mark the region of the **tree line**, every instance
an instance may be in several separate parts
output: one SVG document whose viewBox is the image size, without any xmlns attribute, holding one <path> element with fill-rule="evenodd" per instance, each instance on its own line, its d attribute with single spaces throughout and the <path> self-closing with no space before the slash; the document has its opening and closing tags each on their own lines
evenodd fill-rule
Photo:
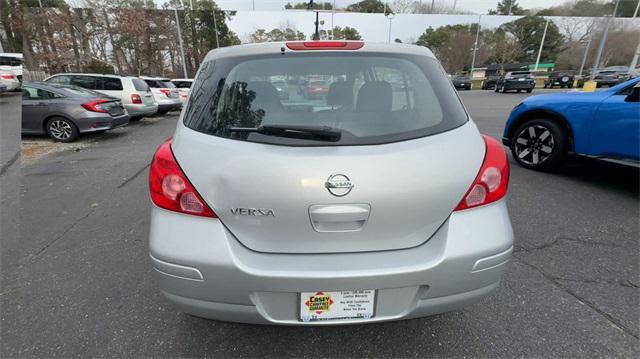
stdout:
<svg viewBox="0 0 640 359">
<path fill-rule="evenodd" d="M 532 63 L 536 61 L 545 26 L 546 20 L 540 16 L 525 16 L 519 19 L 502 25 L 494 29 L 481 29 L 476 54 L 476 65 L 496 64 L 503 69 L 505 64 L 517 62 Z M 587 67 L 591 66 L 595 60 L 597 48 L 603 32 L 606 20 L 595 18 L 565 18 L 549 22 L 540 57 L 541 62 L 554 62 L 557 69 L 570 70 L 579 70 L 585 50 L 587 52 Z M 446 70 L 451 73 L 470 68 L 478 25 L 474 24 L 458 25 L 442 26 L 436 29 L 429 27 L 418 39 L 415 43 L 430 48 L 442 63 Z M 613 21 L 609 31 L 606 47 L 601 60 L 601 67 L 616 65 L 628 65 L 633 55 L 640 38 L 640 28 L 629 28 Z M 590 46 L 586 48 L 590 40 Z"/>
<path fill-rule="evenodd" d="M 166 1 L 159 10 L 153 1 L 135 0 L 86 0 L 86 8 L 70 8 L 64 0 L 42 0 L 42 8 L 37 1 L 0 0 L 2 30 L 0 36 L 4 51 L 23 52 L 27 69 L 49 73 L 77 71 L 84 72 L 117 73 L 134 75 L 183 76 L 177 24 L 183 37 L 185 65 L 189 77 L 193 77 L 208 50 L 241 43 L 236 34 L 229 30 L 226 23 L 234 14 L 222 11 L 212 0 L 193 0 L 193 11 L 182 8 L 179 0 Z"/>
<path fill-rule="evenodd" d="M 491 15 L 528 15 L 551 16 L 568 16 L 595 17 L 612 14 L 616 0 L 568 0 L 558 5 L 546 8 L 536 9 L 524 9 L 518 4 L 518 0 L 499 0 L 494 8 L 486 10 Z M 446 2 L 439 0 L 430 1 L 400 0 L 385 1 L 377 0 L 363 0 L 335 10 L 368 13 L 403 13 L 426 14 L 469 14 L 470 12 L 461 7 L 455 8 L 451 1 Z M 638 1 L 628 0 L 621 0 L 616 16 L 621 17 L 633 17 Z M 309 1 L 303 1 L 293 4 L 287 3 L 284 9 L 309 9 Z M 312 9 L 330 10 L 334 8 L 331 2 L 314 2 Z"/>
</svg>

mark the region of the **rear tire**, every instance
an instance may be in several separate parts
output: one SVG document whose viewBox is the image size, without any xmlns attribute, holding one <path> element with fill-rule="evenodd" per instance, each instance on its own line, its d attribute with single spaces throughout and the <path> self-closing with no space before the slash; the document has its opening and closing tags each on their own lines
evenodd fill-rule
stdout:
<svg viewBox="0 0 640 359">
<path fill-rule="evenodd" d="M 46 128 L 47 135 L 55 141 L 67 143 L 75 141 L 79 135 L 79 131 L 75 124 L 71 121 L 63 117 L 53 117 L 47 121 Z"/>
<path fill-rule="evenodd" d="M 539 171 L 551 171 L 556 168 L 564 161 L 567 151 L 567 145 L 568 141 L 566 132 L 561 125 L 550 119 L 541 118 L 529 120 L 518 127 L 513 133 L 511 137 L 511 149 L 513 157 L 519 165 L 526 168 Z"/>
</svg>

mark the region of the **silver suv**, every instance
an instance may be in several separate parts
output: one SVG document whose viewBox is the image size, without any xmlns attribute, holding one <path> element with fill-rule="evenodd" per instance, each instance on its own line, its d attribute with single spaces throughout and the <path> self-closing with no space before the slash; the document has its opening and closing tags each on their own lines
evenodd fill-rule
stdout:
<svg viewBox="0 0 640 359">
<path fill-rule="evenodd" d="M 45 82 L 76 86 L 95 91 L 121 100 L 123 105 L 129 114 L 132 121 L 140 120 L 142 117 L 153 116 L 158 110 L 158 106 L 153 97 L 150 89 L 144 81 L 136 77 L 126 76 L 95 74 L 75 73 L 67 73 L 63 74 L 57 74 L 45 79 Z"/>
<path fill-rule="evenodd" d="M 230 47 L 210 52 L 202 64 L 173 138 L 160 145 L 151 163 L 149 178 L 152 206 L 150 238 L 150 255 L 163 295 L 178 308 L 193 315 L 230 321 L 295 325 L 363 323 L 420 317 L 448 311 L 474 302 L 496 288 L 511 256 L 513 235 L 505 199 L 510 171 L 505 151 L 498 141 L 481 135 L 464 108 L 440 64 L 426 47 L 333 41 L 258 44 Z M 281 96 L 274 83 L 286 82 L 288 96 Z M 325 82 L 327 89 L 308 88 L 314 82 Z"/>
<path fill-rule="evenodd" d="M 144 76 L 140 78 L 146 82 L 151 89 L 155 100 L 158 104 L 158 114 L 165 114 L 170 111 L 182 109 L 182 102 L 179 96 L 178 88 L 167 78 L 155 77 L 148 77 Z"/>
</svg>

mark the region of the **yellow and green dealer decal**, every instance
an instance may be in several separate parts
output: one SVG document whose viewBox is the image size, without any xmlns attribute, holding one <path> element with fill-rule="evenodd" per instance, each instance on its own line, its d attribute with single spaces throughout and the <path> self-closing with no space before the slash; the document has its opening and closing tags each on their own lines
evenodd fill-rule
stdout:
<svg viewBox="0 0 640 359">
<path fill-rule="evenodd" d="M 331 305 L 335 302 L 331 298 L 331 294 L 325 294 L 322 292 L 317 292 L 316 294 L 309 297 L 305 304 L 308 308 L 308 312 L 314 312 L 317 314 L 321 314 L 321 313 L 330 311 Z"/>
</svg>

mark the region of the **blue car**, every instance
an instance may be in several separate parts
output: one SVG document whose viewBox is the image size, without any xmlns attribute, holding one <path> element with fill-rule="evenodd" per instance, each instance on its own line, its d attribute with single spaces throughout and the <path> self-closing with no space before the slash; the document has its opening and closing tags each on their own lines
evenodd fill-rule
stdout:
<svg viewBox="0 0 640 359">
<path fill-rule="evenodd" d="M 573 92 L 539 95 L 526 98 L 513 109 L 506 124 L 502 140 L 504 144 L 510 148 L 515 159 L 522 166 L 533 170 L 550 171 L 559 166 L 570 153 L 638 167 L 640 162 L 640 78 L 635 78 L 605 90 L 593 92 Z"/>
</svg>

